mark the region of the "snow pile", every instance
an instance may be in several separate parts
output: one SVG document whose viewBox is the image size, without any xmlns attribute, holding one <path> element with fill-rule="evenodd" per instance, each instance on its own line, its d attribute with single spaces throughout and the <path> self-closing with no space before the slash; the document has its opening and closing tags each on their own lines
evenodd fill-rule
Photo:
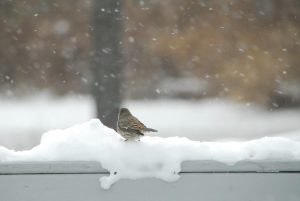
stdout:
<svg viewBox="0 0 300 201">
<path fill-rule="evenodd" d="M 177 136 L 186 137 L 193 140 L 209 141 L 232 140 L 248 140 L 260 138 L 267 136 L 279 136 L 294 139 L 300 139 L 300 110 L 295 108 L 288 110 L 280 110 L 271 112 L 253 105 L 245 105 L 223 100 L 217 100 L 210 99 L 201 101 L 173 100 L 137 101 L 125 102 L 123 106 L 130 108 L 130 111 L 147 125 L 156 128 L 160 131 L 156 136 L 165 137 Z M 96 116 L 96 104 L 91 96 L 74 94 L 61 97 L 57 97 L 50 93 L 45 92 L 30 97 L 10 99 L 0 96 L 0 146 L 4 146 L 11 149 L 20 150 L 30 149 L 39 144 L 42 133 L 57 128 L 64 129 L 76 124 L 82 123 Z"/>
<path fill-rule="evenodd" d="M 0 147 L 0 161 L 4 162 L 25 161 L 97 161 L 101 163 L 102 167 L 106 169 L 110 172 L 109 176 L 102 177 L 100 181 L 103 188 L 107 189 L 118 180 L 123 178 L 134 179 L 150 177 L 160 178 L 166 181 L 174 181 L 179 178 L 180 166 L 183 161 L 194 160 L 214 160 L 228 164 L 233 164 L 242 160 L 265 160 L 288 161 L 300 160 L 300 142 L 280 137 L 268 137 L 256 140 L 241 142 L 206 142 L 192 141 L 183 137 L 172 137 L 166 138 L 146 136 L 142 138 L 140 142 L 130 141 L 125 142 L 115 131 L 104 126 L 98 119 L 94 119 L 82 124 L 63 130 L 53 130 L 44 134 L 39 145 L 30 150 L 24 151 L 15 151 Z"/>
</svg>

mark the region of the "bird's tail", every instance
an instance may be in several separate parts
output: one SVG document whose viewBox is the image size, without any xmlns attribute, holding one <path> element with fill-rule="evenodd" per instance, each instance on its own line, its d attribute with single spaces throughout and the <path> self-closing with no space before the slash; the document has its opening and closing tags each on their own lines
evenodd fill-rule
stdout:
<svg viewBox="0 0 300 201">
<path fill-rule="evenodd" d="M 150 128 L 144 128 L 143 130 L 147 132 L 159 132 L 157 130 Z"/>
</svg>

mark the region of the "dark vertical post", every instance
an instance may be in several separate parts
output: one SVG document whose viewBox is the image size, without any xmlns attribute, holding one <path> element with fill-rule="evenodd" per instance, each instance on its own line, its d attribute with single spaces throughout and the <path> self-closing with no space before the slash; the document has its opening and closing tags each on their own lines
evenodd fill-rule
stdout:
<svg viewBox="0 0 300 201">
<path fill-rule="evenodd" d="M 120 1 L 112 0 L 94 0 L 93 27 L 93 39 L 92 43 L 94 50 L 91 67 L 94 78 L 94 82 L 92 85 L 92 92 L 97 104 L 97 114 L 103 124 L 111 128 L 116 128 L 117 116 L 121 101 L 120 90 L 120 73 L 122 65 L 121 46 L 122 19 L 121 14 L 121 5 Z"/>
</svg>

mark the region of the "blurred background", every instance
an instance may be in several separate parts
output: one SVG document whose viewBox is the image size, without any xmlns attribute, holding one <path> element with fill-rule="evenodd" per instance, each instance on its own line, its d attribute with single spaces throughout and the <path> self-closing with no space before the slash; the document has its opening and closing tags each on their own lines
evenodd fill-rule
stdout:
<svg viewBox="0 0 300 201">
<path fill-rule="evenodd" d="M 206 141 L 211 140 L 245 140 L 269 136 L 283 136 L 300 140 L 300 0 L 163 0 L 129 0 L 125 1 L 107 0 L 47 0 L 43 1 L 31 0 L 18 1 L 2 0 L 0 4 L 0 145 L 17 150 L 29 149 L 38 144 L 43 133 L 51 129 L 62 129 L 98 117 L 107 125 L 114 129 L 118 107 L 123 106 L 129 107 L 133 114 L 147 125 L 160 131 L 157 136 L 184 136 L 194 140 Z"/>
</svg>

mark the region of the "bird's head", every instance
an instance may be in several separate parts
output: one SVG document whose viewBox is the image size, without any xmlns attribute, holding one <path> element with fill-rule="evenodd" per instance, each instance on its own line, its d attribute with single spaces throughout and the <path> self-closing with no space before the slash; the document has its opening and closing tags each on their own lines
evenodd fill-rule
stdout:
<svg viewBox="0 0 300 201">
<path fill-rule="evenodd" d="M 119 117 L 122 116 L 120 117 L 124 117 L 132 114 L 130 112 L 127 108 L 121 108 L 119 112 Z"/>
</svg>

